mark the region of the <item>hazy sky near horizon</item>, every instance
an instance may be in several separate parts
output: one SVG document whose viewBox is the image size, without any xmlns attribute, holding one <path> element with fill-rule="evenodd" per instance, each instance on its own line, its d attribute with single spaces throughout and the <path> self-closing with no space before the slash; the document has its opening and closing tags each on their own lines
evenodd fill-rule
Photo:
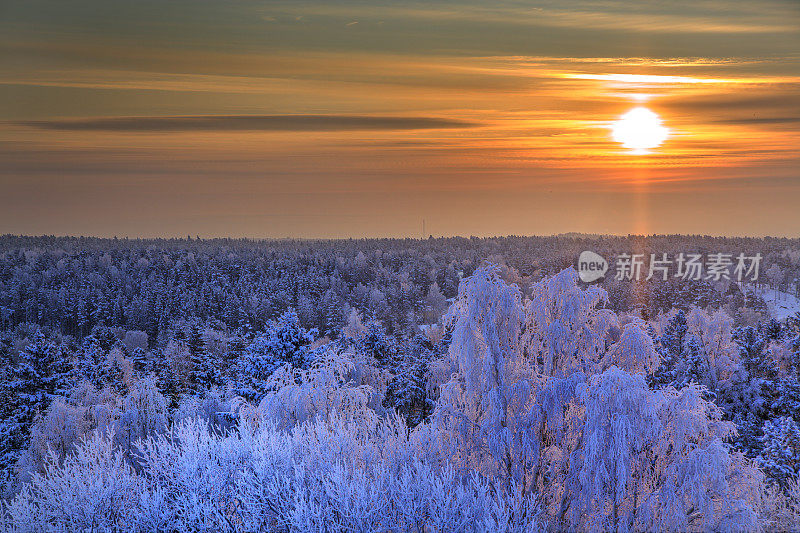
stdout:
<svg viewBox="0 0 800 533">
<path fill-rule="evenodd" d="M 422 235 L 422 220 L 433 235 L 547 234 L 577 231 L 591 233 L 694 233 L 728 235 L 800 235 L 800 3 L 793 0 L 469 1 L 242 1 L 202 0 L 116 1 L 0 0 L 0 233 L 140 236 L 357 237 Z M 612 140 L 610 127 L 619 116 L 640 104 L 658 113 L 671 133 L 664 144 L 645 155 L 632 153 Z"/>
</svg>

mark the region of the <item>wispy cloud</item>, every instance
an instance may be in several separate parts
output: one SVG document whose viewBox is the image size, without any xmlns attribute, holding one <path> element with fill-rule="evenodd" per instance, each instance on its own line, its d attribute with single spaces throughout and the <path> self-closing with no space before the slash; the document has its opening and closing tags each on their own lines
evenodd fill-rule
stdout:
<svg viewBox="0 0 800 533">
<path fill-rule="evenodd" d="M 166 131 L 173 132 L 186 131 L 345 131 L 368 130 L 408 130 L 465 128 L 477 126 L 476 122 L 430 117 L 413 117 L 350 115 L 199 115 L 197 116 L 159 116 L 113 117 L 24 121 L 14 122 L 19 125 L 49 130 L 82 131 L 151 132 Z"/>
<path fill-rule="evenodd" d="M 733 124 L 743 124 L 745 125 L 750 124 L 754 125 L 763 124 L 767 125 L 780 124 L 791 124 L 800 123 L 800 117 L 753 117 L 751 118 L 743 118 L 719 120 L 718 123 Z"/>
<path fill-rule="evenodd" d="M 496 2 L 492 4 L 467 2 L 452 3 L 446 1 L 419 3 L 407 3 L 403 6 L 381 5 L 370 5 L 369 15 L 374 18 L 423 20 L 476 21 L 545 27 L 614 30 L 655 33 L 716 33 L 720 34 L 785 33 L 798 32 L 795 24 L 758 10 L 746 2 L 727 3 L 722 7 L 711 2 L 699 3 L 694 1 L 659 3 L 639 2 L 624 4 L 613 2 L 587 2 L 559 0 L 555 2 L 539 2 L 537 6 L 515 2 Z M 279 3 L 267 9 L 271 18 L 279 14 L 285 19 L 299 13 L 308 17 L 321 16 L 343 18 L 365 14 L 363 7 L 356 2 L 346 2 L 338 4 L 313 4 Z"/>
<path fill-rule="evenodd" d="M 617 11 L 570 11 L 542 10 L 537 20 L 539 24 L 564 27 L 655 32 L 680 33 L 776 33 L 797 32 L 796 26 L 771 20 L 746 19 L 743 17 L 738 19 L 722 13 L 716 16 L 688 15 L 677 15 L 662 13 L 636 13 Z"/>
<path fill-rule="evenodd" d="M 706 78 L 687 76 L 661 75 L 620 74 L 565 73 L 560 76 L 569 79 L 578 79 L 635 84 L 653 84 L 657 85 L 674 84 L 759 84 L 792 83 L 800 81 L 800 78 L 792 77 L 759 77 L 737 78 L 716 78 L 710 77 Z"/>
</svg>

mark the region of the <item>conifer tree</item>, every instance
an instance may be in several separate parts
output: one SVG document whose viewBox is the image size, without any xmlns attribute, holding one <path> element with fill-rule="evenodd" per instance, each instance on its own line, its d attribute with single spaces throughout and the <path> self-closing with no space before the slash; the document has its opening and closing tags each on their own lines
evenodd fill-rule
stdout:
<svg viewBox="0 0 800 533">
<path fill-rule="evenodd" d="M 146 352 L 141 346 L 137 346 L 137 347 L 133 349 L 132 354 L 131 353 L 133 364 L 134 370 L 141 375 L 147 373 L 151 370 L 151 365 Z"/>
<path fill-rule="evenodd" d="M 236 335 L 229 339 L 228 345 L 223 357 L 223 366 L 221 374 L 225 376 L 229 376 L 234 372 L 236 367 L 242 359 L 244 355 L 247 346 L 243 337 L 239 335 Z"/>
<path fill-rule="evenodd" d="M 257 336 L 247 349 L 238 366 L 237 393 L 241 396 L 251 400 L 258 400 L 265 392 L 265 384 L 272 373 L 283 364 L 288 363 L 297 368 L 305 368 L 313 361 L 315 352 L 309 347 L 316 338 L 317 329 L 306 330 L 301 324 L 297 313 L 293 310 L 288 310 L 275 320 L 271 321 L 261 335 Z"/>
<path fill-rule="evenodd" d="M 68 369 L 63 359 L 61 352 L 55 344 L 47 341 L 41 332 L 37 331 L 32 341 L 20 352 L 17 363 L 9 373 L 6 391 L 7 404 L 5 409 L 7 416 L 3 421 L 0 431 L 0 460 L 7 468 L 14 461 L 17 453 L 26 446 L 31 426 L 37 414 L 44 412 L 55 397 L 64 393 L 67 386 Z"/>
<path fill-rule="evenodd" d="M 796 421 L 789 417 L 780 417 L 774 420 L 769 420 L 764 424 L 763 435 L 760 439 L 762 448 L 757 460 L 761 464 L 768 476 L 778 482 L 781 487 L 785 488 L 792 482 L 797 481 L 800 470 L 800 427 Z"/>
<path fill-rule="evenodd" d="M 408 352 L 402 363 L 398 367 L 396 376 L 389 385 L 384 405 L 394 407 L 404 418 L 409 427 L 414 427 L 424 421 L 432 414 L 435 404 L 433 400 L 428 393 L 427 384 L 429 377 L 429 365 L 434 353 L 434 347 L 425 336 L 420 334 L 411 340 Z"/>
<path fill-rule="evenodd" d="M 190 357 L 190 371 L 189 375 L 190 385 L 199 393 L 208 389 L 218 381 L 215 375 L 215 369 L 212 363 L 200 330 L 199 325 L 195 323 L 191 327 L 187 345 Z"/>
</svg>

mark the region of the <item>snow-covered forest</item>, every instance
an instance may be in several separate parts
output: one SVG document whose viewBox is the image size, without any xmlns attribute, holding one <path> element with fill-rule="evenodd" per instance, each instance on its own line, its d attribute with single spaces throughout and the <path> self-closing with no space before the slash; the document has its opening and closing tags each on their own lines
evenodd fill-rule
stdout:
<svg viewBox="0 0 800 533">
<path fill-rule="evenodd" d="M 778 317 L 776 303 L 794 301 L 800 277 L 800 240 L 738 239 L 694 236 L 616 237 L 567 235 L 559 237 L 534 237 L 316 241 L 166 240 L 0 237 L 0 468 L 2 472 L 2 529 L 10 531 L 705 531 L 800 531 L 800 317 L 786 304 Z M 583 249 L 609 257 L 622 253 L 721 252 L 764 256 L 758 283 L 739 284 L 727 279 L 619 280 L 610 275 L 596 285 L 581 282 L 573 265 Z"/>
</svg>

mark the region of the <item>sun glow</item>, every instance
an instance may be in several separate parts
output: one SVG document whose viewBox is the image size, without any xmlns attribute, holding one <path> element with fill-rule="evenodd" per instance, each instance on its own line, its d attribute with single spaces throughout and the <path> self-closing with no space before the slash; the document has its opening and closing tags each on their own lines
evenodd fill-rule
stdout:
<svg viewBox="0 0 800 533">
<path fill-rule="evenodd" d="M 631 149 L 636 153 L 647 153 L 647 150 L 660 146 L 668 136 L 669 130 L 664 126 L 660 117 L 655 113 L 644 107 L 636 107 L 623 115 L 612 125 L 612 136 L 615 141 L 621 143 L 623 147 Z"/>
</svg>

